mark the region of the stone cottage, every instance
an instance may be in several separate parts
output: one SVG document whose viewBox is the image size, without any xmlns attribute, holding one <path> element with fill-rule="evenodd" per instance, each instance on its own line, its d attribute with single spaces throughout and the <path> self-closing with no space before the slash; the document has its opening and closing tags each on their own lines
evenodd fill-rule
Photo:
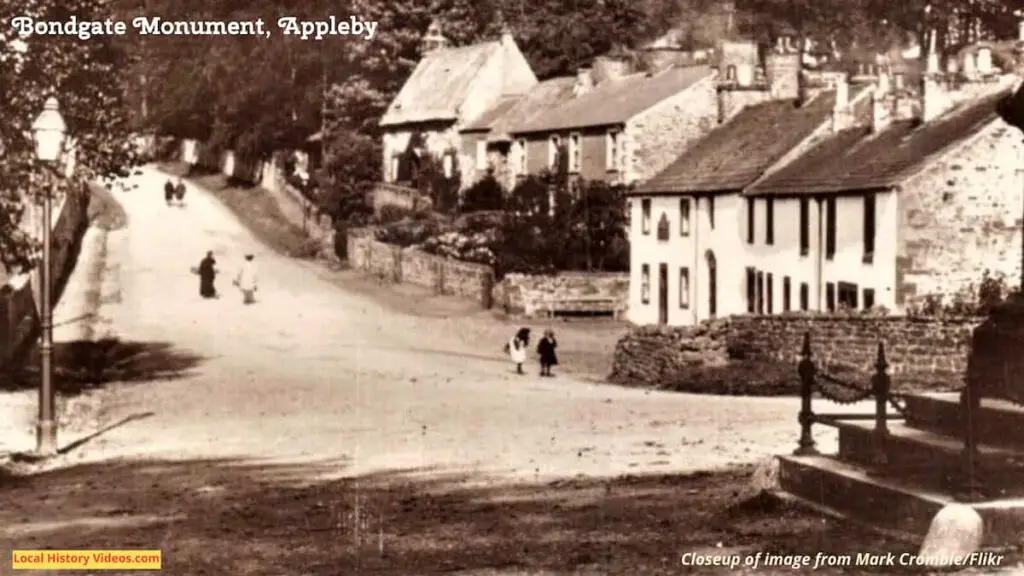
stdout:
<svg viewBox="0 0 1024 576">
<path fill-rule="evenodd" d="M 1021 206 L 1020 142 L 996 116 L 995 105 L 1016 79 L 995 67 L 989 48 L 979 45 L 949 57 L 943 68 L 937 55 L 929 54 L 918 78 L 908 79 L 915 66 L 890 66 L 827 78 L 827 89 L 819 94 L 807 93 L 812 77 L 801 73 L 803 94 L 784 112 L 779 101 L 751 106 L 683 154 L 672 166 L 639 188 L 631 200 L 633 261 L 629 317 L 635 323 L 691 324 L 716 315 L 884 307 L 898 312 L 923 294 L 950 293 L 979 280 L 984 269 L 1011 274 L 1019 270 Z"/>
<path fill-rule="evenodd" d="M 576 78 L 570 76 L 553 78 L 539 83 L 524 94 L 504 96 L 496 105 L 461 130 L 462 154 L 460 160 L 472 177 L 463 179 L 463 186 L 467 187 L 490 174 L 509 191 L 516 185 L 516 175 L 509 161 L 513 140 L 510 130 L 515 126 L 527 123 L 573 97 Z"/>
<path fill-rule="evenodd" d="M 570 175 L 586 180 L 601 180 L 626 184 L 649 178 L 673 159 L 674 151 L 708 132 L 714 125 L 716 117 L 714 82 L 711 68 L 706 65 L 674 66 L 634 74 L 622 68 L 610 68 L 609 74 L 595 75 L 593 68 L 581 69 L 577 77 L 572 98 L 527 121 L 509 127 L 513 142 L 510 154 L 511 171 L 518 177 L 558 167 L 561 153 L 565 154 Z"/>
<path fill-rule="evenodd" d="M 989 46 L 976 46 L 951 56 L 940 73 L 937 58 L 932 57 L 918 91 L 907 91 L 903 81 L 886 79 L 875 86 L 871 122 L 836 133 L 788 165 L 744 191 L 748 206 L 758 209 L 757 226 L 764 228 L 770 206 L 778 222 L 794 222 L 798 225 L 780 227 L 773 245 L 765 247 L 759 238 L 747 246 L 749 294 L 764 294 L 767 310 L 807 309 L 825 311 L 882 307 L 899 313 L 928 295 L 949 296 L 980 280 L 986 270 L 1017 279 L 1021 266 L 1022 162 L 1020 137 L 997 117 L 996 105 L 1020 79 L 995 67 Z M 790 300 L 790 290 L 799 290 L 799 299 Z M 768 277 L 781 285 L 773 293 Z"/>
<path fill-rule="evenodd" d="M 443 34 L 440 22 L 434 21 L 422 41 L 422 58 L 379 122 L 383 141 L 382 180 L 386 183 L 411 181 L 414 176 L 418 157 L 426 152 L 442 159 L 446 171 L 451 177 L 456 169 L 469 170 L 472 166 L 461 166 L 457 159 L 461 146 L 459 130 L 493 106 L 505 96 L 525 93 L 538 83 L 537 79 L 509 30 L 505 29 L 498 40 L 454 48 Z M 467 173 L 462 176 L 468 180 L 472 175 Z"/>
<path fill-rule="evenodd" d="M 762 61 L 755 44 L 734 42 L 723 44 L 716 90 L 717 116 L 724 122 L 680 154 L 665 169 L 633 190 L 630 200 L 631 279 L 630 318 L 635 323 L 692 324 L 706 318 L 745 310 L 745 289 L 742 268 L 732 265 L 744 248 L 744 207 L 740 193 L 776 166 L 830 132 L 844 128 L 852 114 L 866 115 L 866 84 L 851 91 L 825 75 L 801 80 L 800 56 L 791 39 L 783 36 Z"/>
</svg>

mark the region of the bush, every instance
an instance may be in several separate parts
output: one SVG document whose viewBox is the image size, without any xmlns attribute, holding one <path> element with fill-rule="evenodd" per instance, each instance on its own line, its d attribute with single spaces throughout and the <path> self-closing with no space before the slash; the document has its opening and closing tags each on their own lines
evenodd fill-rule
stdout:
<svg viewBox="0 0 1024 576">
<path fill-rule="evenodd" d="M 455 221 L 454 225 L 457 230 L 472 234 L 482 232 L 491 232 L 499 230 L 503 226 L 505 215 L 503 211 L 479 211 L 462 215 Z"/>
<path fill-rule="evenodd" d="M 431 238 L 444 232 L 442 225 L 438 220 L 423 218 L 425 219 L 408 219 L 386 225 L 375 231 L 375 238 L 379 241 L 404 247 L 422 244 Z"/>
<path fill-rule="evenodd" d="M 495 230 L 470 233 L 451 231 L 428 238 L 422 245 L 422 249 L 426 252 L 467 262 L 471 262 L 493 266 L 497 259 L 493 250 L 497 234 Z"/>
<path fill-rule="evenodd" d="M 388 224 L 408 219 L 413 216 L 413 211 L 405 207 L 393 205 L 382 206 L 377 215 L 374 219 L 377 224 Z"/>
<path fill-rule="evenodd" d="M 986 316 L 995 307 L 1001 304 L 1014 294 L 1016 289 L 1010 287 L 1005 275 L 985 270 L 977 283 L 973 283 L 948 296 L 937 294 L 926 295 L 922 300 L 907 309 L 908 316 L 929 317 L 942 317 L 946 316 L 959 317 Z"/>
<path fill-rule="evenodd" d="M 505 206 L 506 191 L 492 175 L 488 175 L 471 186 L 464 191 L 461 210 L 467 213 L 483 211 L 491 211 L 502 210 Z"/>
</svg>

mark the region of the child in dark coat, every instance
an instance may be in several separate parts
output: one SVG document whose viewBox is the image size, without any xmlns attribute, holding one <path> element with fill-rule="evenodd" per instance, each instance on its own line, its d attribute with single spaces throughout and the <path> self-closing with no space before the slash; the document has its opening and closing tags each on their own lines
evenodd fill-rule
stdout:
<svg viewBox="0 0 1024 576">
<path fill-rule="evenodd" d="M 553 331 L 549 329 L 545 331 L 543 338 L 539 342 L 537 348 L 541 370 L 540 376 L 553 376 L 551 368 L 558 363 L 556 352 L 557 344 Z"/>
</svg>

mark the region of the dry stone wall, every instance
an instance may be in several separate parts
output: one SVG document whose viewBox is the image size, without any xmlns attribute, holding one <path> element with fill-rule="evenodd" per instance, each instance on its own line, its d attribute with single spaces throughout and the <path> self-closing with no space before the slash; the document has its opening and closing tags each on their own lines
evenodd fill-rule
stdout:
<svg viewBox="0 0 1024 576">
<path fill-rule="evenodd" d="M 859 373 L 870 373 L 876 360 L 879 343 L 884 343 L 889 370 L 898 384 L 900 378 L 917 382 L 941 382 L 948 386 L 958 386 L 965 374 L 973 329 L 982 322 L 982 318 L 916 318 L 900 316 L 867 316 L 782 315 L 776 316 L 736 316 L 691 327 L 639 327 L 620 340 L 614 353 L 612 379 L 657 384 L 671 379 L 685 367 L 718 364 L 735 360 L 769 360 L 796 363 L 805 333 L 810 333 L 813 357 L 819 366 L 850 369 Z"/>
</svg>

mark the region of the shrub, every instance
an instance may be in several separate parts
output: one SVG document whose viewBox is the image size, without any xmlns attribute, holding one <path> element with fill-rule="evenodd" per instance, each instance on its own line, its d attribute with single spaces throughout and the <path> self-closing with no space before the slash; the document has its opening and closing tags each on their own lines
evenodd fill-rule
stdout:
<svg viewBox="0 0 1024 576">
<path fill-rule="evenodd" d="M 977 283 L 973 283 L 948 296 L 940 294 L 930 294 L 923 297 L 920 302 L 908 307 L 907 312 L 908 316 L 929 317 L 940 317 L 947 316 L 960 317 L 983 316 L 988 315 L 993 308 L 1001 304 L 1016 291 L 1008 285 L 1006 276 L 1000 273 L 993 273 L 989 270 L 985 270 Z"/>
<path fill-rule="evenodd" d="M 471 234 L 481 232 L 491 232 L 500 230 L 504 222 L 505 214 L 501 211 L 480 211 L 461 215 L 454 223 L 455 229 Z"/>
<path fill-rule="evenodd" d="M 497 259 L 492 247 L 495 242 L 497 232 L 493 230 L 484 232 L 468 233 L 451 231 L 428 238 L 422 245 L 422 249 L 429 253 L 468 262 L 478 263 L 493 266 Z"/>
<path fill-rule="evenodd" d="M 505 206 L 506 191 L 492 175 L 488 175 L 465 190 L 463 196 L 461 210 L 466 213 L 502 210 Z"/>
<path fill-rule="evenodd" d="M 374 219 L 377 224 L 388 224 L 404 220 L 413 216 L 413 211 L 405 207 L 393 205 L 382 206 L 377 215 Z"/>
<path fill-rule="evenodd" d="M 441 224 L 437 221 L 432 219 L 420 219 L 416 220 L 412 218 L 388 224 L 375 231 L 375 238 L 379 241 L 404 247 L 422 244 L 429 239 L 438 235 L 444 231 Z"/>
</svg>

